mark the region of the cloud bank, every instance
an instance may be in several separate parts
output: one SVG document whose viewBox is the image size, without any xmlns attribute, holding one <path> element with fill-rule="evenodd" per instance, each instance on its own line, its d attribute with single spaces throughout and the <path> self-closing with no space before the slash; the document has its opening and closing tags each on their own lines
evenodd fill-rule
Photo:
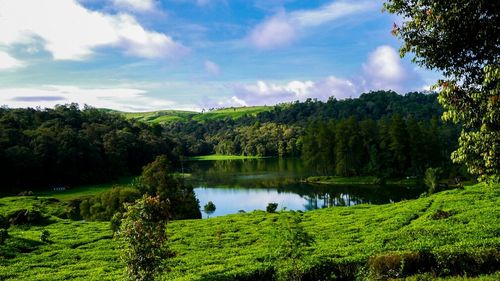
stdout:
<svg viewBox="0 0 500 281">
<path fill-rule="evenodd" d="M 44 49 L 50 53 L 55 60 L 83 60 L 88 58 L 99 48 L 120 48 L 128 55 L 145 58 L 154 58 L 175 57 L 186 53 L 188 49 L 165 34 L 147 30 L 139 24 L 133 16 L 123 13 L 113 15 L 86 9 L 74 0 L 18 0 L 14 1 L 0 0 L 0 10 L 2 14 L 0 18 L 0 25 L 3 29 L 0 33 L 0 45 L 8 46 L 23 45 L 34 45 L 39 41 Z M 148 1 L 119 1 L 137 7 L 148 8 Z"/>
<path fill-rule="evenodd" d="M 264 105 L 272 105 L 284 102 L 303 101 L 309 98 L 316 98 L 320 100 L 326 100 L 330 97 L 334 97 L 338 99 L 353 98 L 358 97 L 361 93 L 373 90 L 393 90 L 402 93 L 415 90 L 422 90 L 422 85 L 425 83 L 416 70 L 404 65 L 396 50 L 390 46 L 384 45 L 378 47 L 368 55 L 366 62 L 362 65 L 359 76 L 348 78 L 329 76 L 323 79 L 316 81 L 307 80 L 303 81 L 296 80 L 283 83 L 276 83 L 263 81 L 259 81 L 249 84 L 237 84 L 232 86 L 233 95 L 230 99 L 221 101 L 205 100 L 204 107 L 218 107 L 241 106 Z"/>
<path fill-rule="evenodd" d="M 14 108 L 23 107 L 34 107 L 39 106 L 43 108 L 49 108 L 58 104 L 75 103 L 82 105 L 87 104 L 96 107 L 103 108 L 107 108 L 125 111 L 141 111 L 165 109 L 166 107 L 170 107 L 176 103 L 166 100 L 152 98 L 145 95 L 147 92 L 141 89 L 125 88 L 83 88 L 75 86 L 59 85 L 47 85 L 39 88 L 0 88 L 0 105 L 7 105 Z"/>
</svg>

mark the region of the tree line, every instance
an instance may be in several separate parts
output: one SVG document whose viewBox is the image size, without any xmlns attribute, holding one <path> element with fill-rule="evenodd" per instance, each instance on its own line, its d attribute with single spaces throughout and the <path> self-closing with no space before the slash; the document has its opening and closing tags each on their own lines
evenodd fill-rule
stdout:
<svg viewBox="0 0 500 281">
<path fill-rule="evenodd" d="M 359 98 L 340 100 L 332 98 L 325 102 L 313 99 L 309 99 L 304 102 L 296 102 L 277 105 L 270 111 L 262 112 L 254 116 L 244 116 L 238 119 L 208 120 L 201 122 L 192 120 L 185 122 L 180 121 L 165 124 L 164 127 L 167 133 L 180 144 L 180 153 L 187 156 L 205 155 L 214 153 L 223 154 L 234 154 L 268 156 L 297 156 L 301 154 L 301 136 L 308 125 L 316 120 L 339 120 L 353 117 L 358 120 L 368 119 L 377 120 L 399 114 L 403 119 L 412 118 L 419 121 L 432 119 L 441 115 L 443 111 L 437 100 L 437 95 L 433 93 L 420 93 L 414 92 L 400 95 L 393 91 L 376 91 L 362 94 Z"/>
<path fill-rule="evenodd" d="M 408 176 L 421 176 L 428 167 L 451 167 L 450 154 L 457 146 L 457 138 L 459 134 L 459 127 L 445 124 L 440 124 L 437 118 L 419 121 L 412 117 L 404 119 L 398 114 L 378 120 L 366 119 L 359 121 L 353 117 L 346 119 L 313 122 L 308 126 L 302 139 L 303 144 L 302 158 L 307 164 L 323 174 L 346 176 L 375 175 L 382 178 Z"/>
<path fill-rule="evenodd" d="M 52 109 L 18 109 L 0 108 L 0 175 L 2 180 L 3 192 L 12 191 L 5 188 L 16 187 L 27 189 L 34 189 L 60 185 L 72 185 L 101 182 L 109 180 L 126 175 L 135 175 L 140 173 L 142 167 L 154 160 L 157 155 L 164 154 L 175 162 L 178 157 L 175 151 L 176 144 L 165 133 L 161 128 L 126 120 L 119 115 L 88 107 L 81 109 L 75 104 L 57 106 Z"/>
</svg>

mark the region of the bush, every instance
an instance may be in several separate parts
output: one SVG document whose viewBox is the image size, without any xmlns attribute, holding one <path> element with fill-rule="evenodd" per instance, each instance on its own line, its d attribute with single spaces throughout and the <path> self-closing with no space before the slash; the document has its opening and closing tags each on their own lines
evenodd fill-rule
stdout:
<svg viewBox="0 0 500 281">
<path fill-rule="evenodd" d="M 118 233 L 120 229 L 122 220 L 123 218 L 123 214 L 120 212 L 118 212 L 114 214 L 110 221 L 110 227 L 114 234 Z"/>
<path fill-rule="evenodd" d="M 24 209 L 16 211 L 8 216 L 11 225 L 39 225 L 45 223 L 45 219 L 41 212 L 37 210 L 28 210 Z"/>
<path fill-rule="evenodd" d="M 9 236 L 8 231 L 7 229 L 0 229 L 0 244 L 3 244 L 8 237 Z"/>
<path fill-rule="evenodd" d="M 8 219 L 1 215 L 0 216 L 0 229 L 6 229 L 10 227 Z"/>
<path fill-rule="evenodd" d="M 269 203 L 266 208 L 266 211 L 269 213 L 275 213 L 277 209 L 278 205 L 278 203 Z"/>
<path fill-rule="evenodd" d="M 123 218 L 120 235 L 126 242 L 124 257 L 127 267 L 128 276 L 132 280 L 150 281 L 154 280 L 157 274 L 162 271 L 165 259 L 171 255 L 166 245 L 166 226 L 169 215 L 167 202 L 161 201 L 159 196 L 153 197 L 145 194 L 142 199 L 137 200 L 135 204 L 128 206 Z"/>
<path fill-rule="evenodd" d="M 50 232 L 47 230 L 42 230 L 41 234 L 40 235 L 40 240 L 43 242 L 49 242 Z"/>
</svg>

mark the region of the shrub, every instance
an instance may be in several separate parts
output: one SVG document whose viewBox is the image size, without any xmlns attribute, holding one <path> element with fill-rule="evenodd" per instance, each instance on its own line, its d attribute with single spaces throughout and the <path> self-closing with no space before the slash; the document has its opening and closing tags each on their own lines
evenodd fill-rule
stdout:
<svg viewBox="0 0 500 281">
<path fill-rule="evenodd" d="M 0 244 L 3 244 L 8 237 L 9 236 L 8 231 L 7 229 L 0 229 Z"/>
<path fill-rule="evenodd" d="M 128 276 L 132 280 L 150 281 L 154 280 L 156 275 L 163 270 L 163 260 L 170 256 L 170 253 L 166 246 L 166 225 L 168 218 L 168 206 L 167 202 L 161 201 L 159 196 L 153 197 L 145 194 L 141 199 L 137 200 L 135 204 L 127 206 L 121 228 L 120 235 L 126 242 L 126 247 L 124 253 L 124 259 L 127 265 Z"/>
<path fill-rule="evenodd" d="M 40 235 L 40 240 L 43 242 L 49 242 L 50 232 L 47 230 L 42 230 L 41 234 Z"/>
<path fill-rule="evenodd" d="M 24 209 L 16 211 L 9 215 L 9 220 L 10 224 L 15 225 L 39 225 L 44 223 L 45 219 L 41 212 L 37 210 L 29 210 Z"/>
<path fill-rule="evenodd" d="M 114 214 L 110 221 L 110 227 L 113 232 L 113 234 L 117 234 L 119 232 L 121 224 L 123 218 L 123 214 L 120 212 L 118 212 Z"/>
<path fill-rule="evenodd" d="M 204 211 L 207 215 L 208 217 L 215 212 L 216 208 L 215 204 L 211 201 L 209 201 L 204 207 Z"/>
<path fill-rule="evenodd" d="M 266 211 L 269 213 L 275 213 L 277 209 L 278 205 L 278 203 L 269 203 L 266 208 Z"/>
<path fill-rule="evenodd" d="M 8 219 L 1 215 L 0 216 L 0 229 L 5 229 L 9 228 L 9 223 Z"/>
</svg>

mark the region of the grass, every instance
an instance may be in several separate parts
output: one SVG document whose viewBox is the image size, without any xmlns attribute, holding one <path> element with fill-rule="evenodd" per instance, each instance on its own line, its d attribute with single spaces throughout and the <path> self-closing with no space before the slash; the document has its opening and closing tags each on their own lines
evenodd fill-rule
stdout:
<svg viewBox="0 0 500 281">
<path fill-rule="evenodd" d="M 192 120 L 200 122 L 204 122 L 208 120 L 220 120 L 228 118 L 235 120 L 247 115 L 250 116 L 254 116 L 259 113 L 272 110 L 274 107 L 266 106 L 254 106 L 250 107 L 239 107 L 219 109 L 201 113 L 192 111 L 170 110 L 165 110 L 149 112 L 117 112 L 126 117 L 124 118 L 155 124 L 159 124 L 173 122 L 185 122 Z"/>
<path fill-rule="evenodd" d="M 131 182 L 136 177 L 124 177 L 114 181 L 105 184 L 89 185 L 73 187 L 64 191 L 54 191 L 36 192 L 35 195 L 39 196 L 56 198 L 60 200 L 67 201 L 81 197 L 95 195 L 106 191 L 110 189 L 115 186 L 130 186 Z"/>
<path fill-rule="evenodd" d="M 261 159 L 266 157 L 254 156 L 232 155 L 226 155 L 212 154 L 214 155 L 210 155 L 198 156 L 190 157 L 189 160 L 196 161 L 209 161 L 228 160 L 234 160 L 253 159 Z"/>
<path fill-rule="evenodd" d="M 336 185 L 375 185 L 380 184 L 380 180 L 374 176 L 363 176 L 351 177 L 329 176 L 314 176 L 306 178 L 305 182 L 321 184 Z M 414 185 L 418 184 L 417 179 L 389 179 L 384 183 L 387 185 Z"/>
<path fill-rule="evenodd" d="M 489 187 L 479 184 L 460 190 L 449 190 L 418 199 L 383 205 L 359 205 L 352 207 L 337 207 L 306 212 L 302 214 L 302 226 L 316 240 L 304 262 L 305 280 L 332 280 L 333 275 L 342 280 L 384 280 L 394 277 L 407 277 L 414 280 L 500 280 L 500 185 Z M 172 271 L 163 273 L 158 280 L 270 280 L 276 263 L 270 258 L 276 246 L 272 235 L 279 214 L 270 214 L 260 210 L 251 213 L 231 215 L 203 220 L 174 221 L 168 225 L 169 247 L 178 254 L 168 262 Z M 53 217 L 53 223 L 46 226 L 14 227 L 9 228 L 10 237 L 4 245 L 0 245 L 0 280 L 87 280 L 90 276 L 95 280 L 124 280 L 124 266 L 119 257 L 120 241 L 113 239 L 107 222 L 79 222 Z M 33 197 L 0 198 L 0 214 L 40 200 Z M 39 242 L 39 236 L 43 228 L 51 232 L 50 243 Z"/>
</svg>

